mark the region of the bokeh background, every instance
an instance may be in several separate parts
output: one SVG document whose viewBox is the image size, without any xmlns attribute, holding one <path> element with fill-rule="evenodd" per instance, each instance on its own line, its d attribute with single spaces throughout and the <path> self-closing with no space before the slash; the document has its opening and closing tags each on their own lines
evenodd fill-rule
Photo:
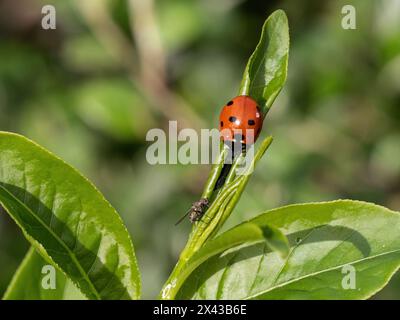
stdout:
<svg viewBox="0 0 400 320">
<path fill-rule="evenodd" d="M 0 7 L 0 129 L 21 133 L 43 145 L 76 167 L 96 184 L 122 216 L 133 238 L 142 274 L 144 299 L 155 297 L 178 257 L 190 229 L 189 222 L 174 227 L 175 222 L 200 195 L 209 167 L 205 165 L 168 165 L 152 166 L 146 163 L 146 132 L 152 128 L 166 128 L 169 120 L 178 120 L 182 127 L 201 128 L 216 128 L 220 107 L 236 94 L 246 62 L 257 42 L 263 22 L 274 9 L 281 8 L 287 12 L 290 24 L 291 44 L 288 82 L 265 120 L 263 135 L 272 134 L 276 140 L 258 167 L 228 224 L 232 225 L 272 208 L 293 203 L 350 198 L 374 202 L 400 211 L 400 0 L 275 1 L 237 0 L 58 0 L 1 0 Z M 0 295 L 4 291 L 29 246 L 20 231 L 6 214 L 0 212 Z M 57 11 L 57 30 L 41 29 L 41 9 L 44 4 L 53 4 Z M 356 7 L 357 30 L 344 30 L 341 26 L 343 4 L 352 4 Z M 400 299 L 400 275 L 396 275 L 385 289 L 374 298 Z"/>
</svg>

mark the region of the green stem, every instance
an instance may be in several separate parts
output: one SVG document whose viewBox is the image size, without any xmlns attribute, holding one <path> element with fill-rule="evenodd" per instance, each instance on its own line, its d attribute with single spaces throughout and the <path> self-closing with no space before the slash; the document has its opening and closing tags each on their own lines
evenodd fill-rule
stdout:
<svg viewBox="0 0 400 320">
<path fill-rule="evenodd" d="M 165 287 L 161 294 L 161 298 L 166 299 L 170 299 L 174 298 L 176 294 L 186 280 L 194 270 L 204 262 L 211 257 L 223 252 L 227 249 L 231 248 L 234 246 L 242 244 L 246 242 L 256 242 L 266 240 L 262 229 L 257 225 L 250 223 L 241 224 L 242 233 L 236 237 L 231 238 L 230 242 L 221 242 L 213 243 L 214 240 L 208 242 L 197 252 L 192 257 L 183 267 L 179 269 L 179 276 L 172 278 L 167 282 L 170 285 Z"/>
<path fill-rule="evenodd" d="M 212 196 L 214 191 L 215 185 L 219 177 L 225 162 L 225 158 L 227 154 L 228 150 L 226 145 L 222 143 L 221 142 L 220 153 L 218 157 L 213 165 L 203 191 L 201 198 L 211 199 Z"/>
<path fill-rule="evenodd" d="M 190 257 L 198 248 L 201 244 L 200 239 L 207 233 L 207 229 L 215 223 L 214 218 L 227 198 L 235 191 L 238 186 L 239 182 L 236 181 L 225 187 L 223 191 L 219 197 L 214 201 L 210 207 L 206 212 L 200 221 L 195 224 L 192 232 L 190 236 L 187 244 L 185 248 L 181 254 L 180 260 L 184 260 L 187 261 Z"/>
<path fill-rule="evenodd" d="M 186 279 L 190 274 L 186 268 L 190 259 L 200 248 L 200 246 L 196 246 L 196 243 L 201 243 L 197 240 L 200 238 L 202 228 L 198 228 L 197 231 L 192 234 L 180 256 L 180 258 L 174 269 L 168 279 L 164 285 L 158 299 L 167 300 L 173 300 Z M 218 204 L 219 206 L 226 207 L 230 200 L 233 196 L 235 192 L 233 187 L 228 190 L 229 193 L 221 205 L 220 201 Z"/>
<path fill-rule="evenodd" d="M 213 195 L 216 199 L 219 196 L 226 186 L 233 182 L 236 177 L 236 172 L 238 168 L 243 162 L 245 158 L 245 154 L 243 153 L 240 154 L 240 155 L 235 158 L 233 162 L 229 172 L 224 182 L 224 185 Z"/>
<path fill-rule="evenodd" d="M 186 269 L 187 264 L 190 259 L 205 243 L 209 239 L 215 235 L 232 212 L 252 173 L 256 164 L 261 158 L 272 142 L 272 137 L 267 137 L 261 144 L 256 154 L 243 174 L 235 177 L 237 166 L 243 163 L 244 158 L 236 162 L 228 176 L 222 189 L 215 200 L 200 221 L 196 223 L 185 247 L 180 256 L 180 258 L 173 271 L 163 287 L 159 297 L 161 299 L 174 299 L 179 290 L 186 279 L 190 274 Z"/>
<path fill-rule="evenodd" d="M 242 153 L 235 159 L 233 163 L 230 171 L 225 181 L 225 185 L 226 185 L 232 182 L 236 176 L 236 171 L 238 167 L 242 164 L 245 158 L 245 154 L 243 153 Z"/>
<path fill-rule="evenodd" d="M 249 166 L 244 173 L 240 178 L 240 183 L 236 191 L 234 196 L 224 211 L 222 217 L 218 221 L 217 226 L 212 234 L 213 236 L 220 229 L 230 215 L 240 198 L 252 174 L 257 163 L 262 157 L 271 144 L 274 139 L 270 136 L 264 139 L 251 162 Z"/>
</svg>

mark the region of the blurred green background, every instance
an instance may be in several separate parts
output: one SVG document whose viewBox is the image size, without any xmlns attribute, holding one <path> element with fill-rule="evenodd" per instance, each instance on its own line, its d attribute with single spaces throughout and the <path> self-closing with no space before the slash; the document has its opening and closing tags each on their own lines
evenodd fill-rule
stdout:
<svg viewBox="0 0 400 320">
<path fill-rule="evenodd" d="M 153 127 L 166 128 L 169 120 L 178 120 L 183 127 L 215 128 L 221 106 L 236 94 L 245 65 L 258 40 L 262 24 L 273 9 L 282 8 L 287 12 L 290 26 L 291 44 L 288 82 L 266 119 L 263 135 L 272 134 L 276 140 L 259 166 L 228 224 L 233 225 L 268 209 L 292 203 L 349 198 L 374 202 L 400 211 L 400 0 L 320 1 L 192 0 L 79 0 L 73 1 L 1 0 L 0 7 L 0 129 L 21 133 L 38 142 L 72 164 L 95 183 L 120 213 L 132 236 L 142 273 L 144 298 L 154 298 L 176 261 L 191 227 L 187 222 L 175 227 L 174 223 L 199 196 L 209 168 L 205 165 L 168 165 L 152 166 L 146 163 L 146 132 Z M 0 213 L 0 294 L 2 294 L 28 248 L 28 244 L 17 227 L 6 214 Z M 57 30 L 41 29 L 41 9 L 44 4 L 53 4 L 57 11 Z M 343 4 L 353 4 L 356 9 L 357 30 L 344 30 L 341 26 Z M 375 298 L 400 299 L 400 274 Z"/>
</svg>

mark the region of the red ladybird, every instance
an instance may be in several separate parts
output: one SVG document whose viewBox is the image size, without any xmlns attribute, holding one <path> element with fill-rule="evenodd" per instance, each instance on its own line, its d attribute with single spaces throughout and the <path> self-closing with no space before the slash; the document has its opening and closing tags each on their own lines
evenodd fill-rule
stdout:
<svg viewBox="0 0 400 320">
<path fill-rule="evenodd" d="M 222 110 L 220 116 L 220 124 L 221 138 L 225 141 L 237 142 L 239 141 L 243 144 L 251 144 L 255 142 L 259 135 L 263 124 L 263 117 L 257 102 L 249 96 L 242 95 L 234 98 L 225 105 Z M 251 128 L 254 131 L 250 131 Z"/>
</svg>

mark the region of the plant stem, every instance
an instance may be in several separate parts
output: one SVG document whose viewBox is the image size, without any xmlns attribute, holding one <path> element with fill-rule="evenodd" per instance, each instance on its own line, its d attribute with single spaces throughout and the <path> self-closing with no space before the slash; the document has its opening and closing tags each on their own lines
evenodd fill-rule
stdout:
<svg viewBox="0 0 400 320">
<path fill-rule="evenodd" d="M 213 194 L 216 183 L 224 165 L 226 156 L 228 152 L 228 150 L 225 144 L 221 143 L 220 152 L 220 153 L 216 161 L 213 165 L 203 191 L 201 198 L 211 199 L 211 198 Z"/>
<path fill-rule="evenodd" d="M 261 144 L 255 155 L 251 160 L 250 164 L 242 175 L 236 176 L 236 170 L 239 165 L 243 163 L 244 158 L 241 156 L 235 161 L 222 189 L 218 194 L 216 198 L 201 220 L 196 223 L 185 247 L 182 252 L 178 261 L 173 271 L 163 287 L 159 297 L 161 299 L 174 299 L 180 288 L 186 279 L 190 274 L 190 272 L 185 272 L 185 267 L 192 256 L 205 244 L 207 240 L 213 237 L 218 231 L 230 215 L 244 190 L 257 162 L 259 161 L 272 142 L 272 137 L 267 137 Z"/>
<path fill-rule="evenodd" d="M 250 163 L 243 174 L 238 176 L 234 181 L 237 186 L 232 198 L 217 214 L 216 216 L 211 218 L 212 220 L 200 233 L 198 239 L 194 239 L 195 243 L 193 246 L 194 251 L 197 251 L 208 239 L 213 237 L 220 229 L 230 215 L 240 198 L 248 181 L 254 170 L 256 164 L 262 157 L 272 142 L 272 137 L 267 137 L 261 144 L 254 157 L 252 158 Z M 242 160 L 237 159 L 236 164 L 232 169 L 238 167 L 243 162 L 243 158 Z M 229 187 L 231 183 L 227 181 Z M 225 191 L 225 185 L 223 189 Z M 206 212 L 205 216 L 208 214 Z M 233 174 L 231 170 L 232 176 Z"/>
</svg>

